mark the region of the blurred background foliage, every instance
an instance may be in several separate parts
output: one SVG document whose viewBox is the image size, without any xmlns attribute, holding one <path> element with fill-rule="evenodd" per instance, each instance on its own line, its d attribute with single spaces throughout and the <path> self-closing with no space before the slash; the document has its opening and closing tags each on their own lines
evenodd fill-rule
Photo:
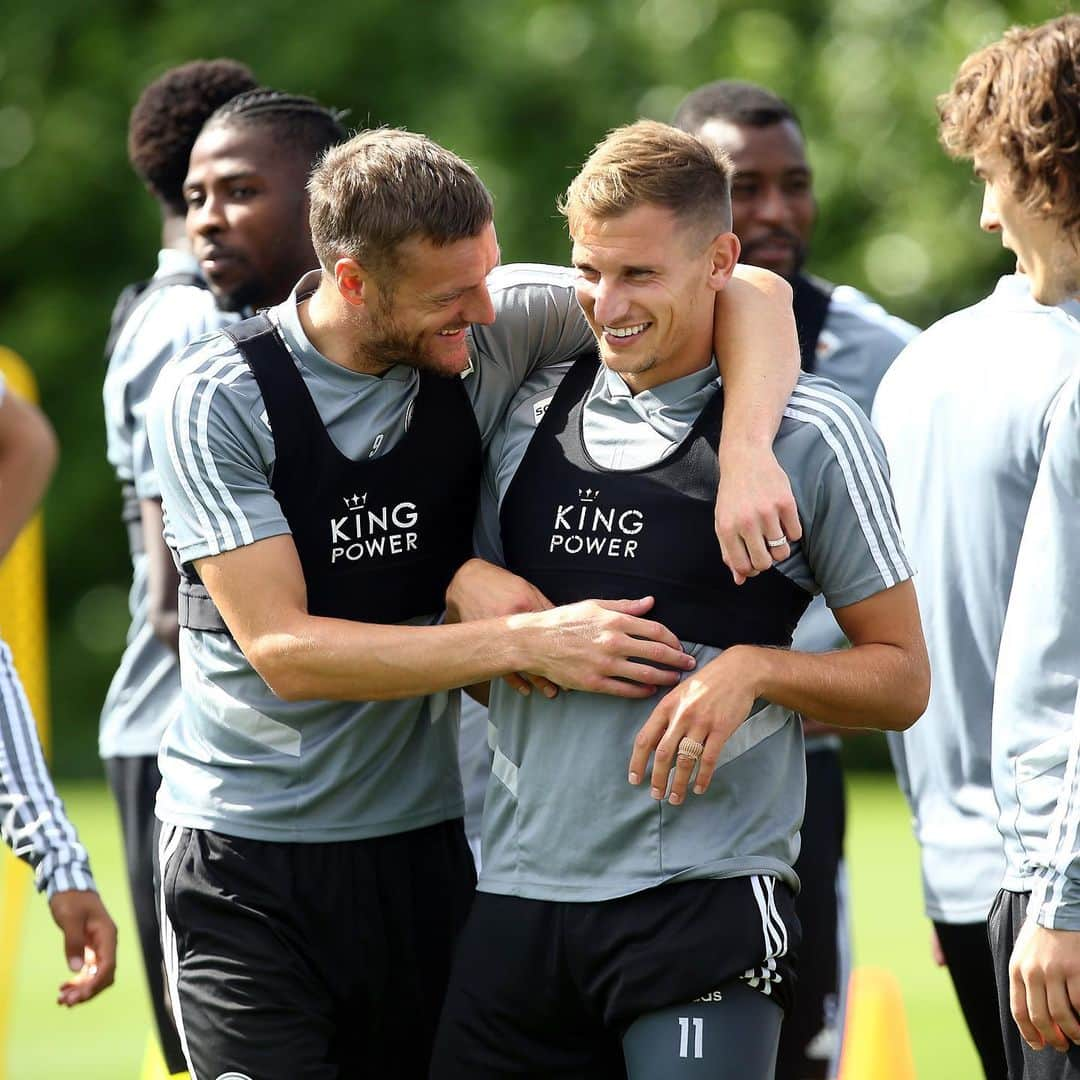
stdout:
<svg viewBox="0 0 1080 1080">
<path fill-rule="evenodd" d="M 63 461 L 46 505 L 55 768 L 65 776 L 97 774 L 96 734 L 99 705 L 124 642 L 128 564 L 115 486 L 104 459 L 101 409 L 102 345 L 114 296 L 125 283 L 152 272 L 158 237 L 157 212 L 126 164 L 125 136 L 128 111 L 146 82 L 185 59 L 228 55 L 249 63 L 263 82 L 348 108 L 352 125 L 396 124 L 427 133 L 472 161 L 494 192 L 504 260 L 564 261 L 568 250 L 553 202 L 597 139 L 608 129 L 642 115 L 667 120 L 685 92 L 715 77 L 742 77 L 762 82 L 788 98 L 803 116 L 821 213 L 809 267 L 825 277 L 866 289 L 894 312 L 922 325 L 985 294 L 1011 263 L 996 240 L 977 231 L 980 195 L 967 167 L 949 162 L 936 144 L 934 102 L 965 55 L 1016 22 L 1038 22 L 1066 10 L 1063 4 L 1032 0 L 787 0 L 755 5 L 727 0 L 374 0 L 323 7 L 308 15 L 291 0 L 234 0 L 228 5 L 176 0 L 50 0 L 7 5 L 0 57 L 0 340 L 29 360 L 63 444 Z"/>
</svg>

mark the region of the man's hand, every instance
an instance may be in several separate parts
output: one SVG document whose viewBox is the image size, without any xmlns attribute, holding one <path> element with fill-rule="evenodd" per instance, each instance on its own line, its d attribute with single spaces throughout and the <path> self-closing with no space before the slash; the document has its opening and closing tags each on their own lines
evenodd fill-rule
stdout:
<svg viewBox="0 0 1080 1080">
<path fill-rule="evenodd" d="M 723 558 L 738 585 L 791 555 L 789 543 L 801 539 L 802 531 L 795 502 L 787 476 L 779 465 L 770 448 L 752 452 L 744 446 L 733 445 L 722 449 L 720 459 L 720 475 L 716 507 L 715 526 Z M 782 539 L 785 543 L 771 546 L 766 542 Z"/>
<path fill-rule="evenodd" d="M 1080 1045 L 1080 1019 L 1077 1014 L 1080 1009 L 1080 931 L 1044 929 L 1029 917 L 1018 935 L 1009 965 L 1011 1011 L 1023 1038 L 1032 1049 L 1038 1051 L 1048 1044 L 1060 1052 L 1068 1050 L 1071 1043 Z"/>
<path fill-rule="evenodd" d="M 59 987 L 58 1003 L 69 1007 L 88 1000 L 112 984 L 115 973 L 117 930 L 97 893 L 89 890 L 66 890 L 55 893 L 49 902 L 52 917 L 63 933 L 65 954 L 69 969 L 76 974 Z"/>
<path fill-rule="evenodd" d="M 480 558 L 472 558 L 460 567 L 448 587 L 446 597 L 446 622 L 464 622 L 527 612 L 550 610 L 553 606 L 543 593 L 525 579 Z M 504 676 L 506 683 L 526 697 L 534 686 L 548 697 L 554 697 L 559 688 L 541 676 L 528 673 L 516 673 Z"/>
<path fill-rule="evenodd" d="M 669 800 L 673 806 L 683 802 L 696 763 L 691 757 L 678 755 L 679 742 L 686 737 L 704 746 L 694 787 L 695 794 L 703 794 L 708 788 L 724 745 L 730 736 L 746 719 L 757 696 L 752 681 L 752 666 L 748 662 L 748 651 L 738 645 L 726 650 L 667 694 L 657 706 L 635 738 L 629 769 L 629 783 L 636 785 L 643 778 L 651 753 L 654 757 L 650 794 L 656 800 L 664 799 L 673 763 L 675 767 Z"/>
<path fill-rule="evenodd" d="M 681 673 L 694 667 L 694 658 L 683 651 L 680 640 L 660 623 L 641 618 L 655 603 L 652 596 L 633 600 L 590 600 L 541 612 L 510 616 L 511 629 L 527 629 L 531 643 L 524 669 L 541 674 L 560 687 L 630 698 L 650 697 L 657 686 L 671 686 L 679 681 Z"/>
</svg>

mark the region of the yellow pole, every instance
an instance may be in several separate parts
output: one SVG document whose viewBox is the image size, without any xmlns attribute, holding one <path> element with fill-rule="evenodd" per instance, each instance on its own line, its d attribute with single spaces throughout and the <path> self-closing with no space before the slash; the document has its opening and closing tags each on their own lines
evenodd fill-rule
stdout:
<svg viewBox="0 0 1080 1080">
<path fill-rule="evenodd" d="M 0 566 L 0 635 L 9 645 L 35 717 L 42 745 L 48 755 L 50 738 L 47 690 L 47 632 L 44 579 L 44 539 L 40 512 L 26 527 Z M 0 921 L 3 941 L 8 944 L 0 951 L 0 1080 L 7 1076 L 8 1033 L 13 1000 L 14 978 L 30 876 L 29 869 L 5 848 L 0 860 L 2 879 L 0 886 Z M 0 346 L 0 369 L 9 390 L 28 400 L 37 401 L 36 383 L 28 365 L 12 351 Z"/>
</svg>

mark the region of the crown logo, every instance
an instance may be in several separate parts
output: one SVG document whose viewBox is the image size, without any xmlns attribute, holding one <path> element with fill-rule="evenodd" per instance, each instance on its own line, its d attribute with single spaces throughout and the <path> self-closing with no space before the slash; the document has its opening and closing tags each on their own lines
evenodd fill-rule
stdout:
<svg viewBox="0 0 1080 1080">
<path fill-rule="evenodd" d="M 595 502 L 599 495 L 599 489 L 586 488 L 584 489 L 578 489 L 579 500 L 585 503 L 590 503 Z"/>
<path fill-rule="evenodd" d="M 344 497 L 343 500 L 348 510 L 353 511 L 365 508 L 367 493 L 360 495 L 354 494 L 350 497 Z"/>
</svg>

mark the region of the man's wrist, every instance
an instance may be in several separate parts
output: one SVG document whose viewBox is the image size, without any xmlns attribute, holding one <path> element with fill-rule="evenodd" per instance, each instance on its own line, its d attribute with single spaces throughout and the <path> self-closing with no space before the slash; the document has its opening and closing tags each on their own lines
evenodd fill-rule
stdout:
<svg viewBox="0 0 1080 1080">
<path fill-rule="evenodd" d="M 718 444 L 718 455 L 722 461 L 728 457 L 754 457 L 764 454 L 772 454 L 776 431 L 774 427 L 763 423 L 761 428 L 722 434 Z"/>
<path fill-rule="evenodd" d="M 755 699 L 760 698 L 770 699 L 770 691 L 777 683 L 776 663 L 779 651 L 758 646 L 736 645 L 728 648 L 724 653 L 737 668 L 749 691 Z"/>
</svg>

